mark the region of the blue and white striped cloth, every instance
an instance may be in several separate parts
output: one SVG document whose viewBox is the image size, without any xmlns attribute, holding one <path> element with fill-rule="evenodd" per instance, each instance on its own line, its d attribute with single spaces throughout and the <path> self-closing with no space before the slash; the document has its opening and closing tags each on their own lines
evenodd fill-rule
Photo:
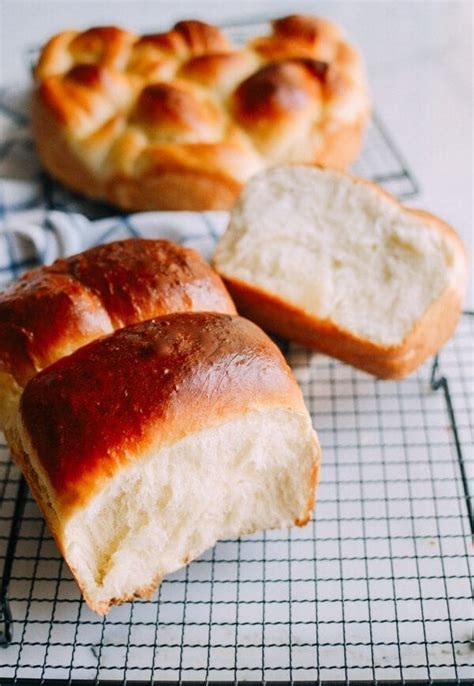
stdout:
<svg viewBox="0 0 474 686">
<path fill-rule="evenodd" d="M 97 244 L 128 237 L 165 238 L 195 248 L 208 260 L 211 256 L 215 242 L 226 226 L 228 215 L 224 212 L 162 212 L 123 214 L 115 214 L 112 208 L 80 198 L 64 189 L 42 173 L 36 156 L 29 126 L 28 101 L 27 93 L 11 88 L 0 90 L 0 288 L 19 276 L 24 271 L 40 264 L 48 264 L 58 257 L 73 254 Z"/>
</svg>

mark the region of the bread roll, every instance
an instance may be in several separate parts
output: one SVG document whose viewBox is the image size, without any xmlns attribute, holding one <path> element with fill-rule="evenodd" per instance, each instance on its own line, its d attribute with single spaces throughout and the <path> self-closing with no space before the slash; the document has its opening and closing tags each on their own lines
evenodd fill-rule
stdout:
<svg viewBox="0 0 474 686">
<path fill-rule="evenodd" d="M 335 167 L 345 167 L 357 156 L 370 109 L 362 61 L 336 25 L 316 17 L 293 15 L 273 22 L 271 34 L 251 40 L 243 50 L 231 45 L 220 29 L 199 21 L 182 21 L 166 33 L 139 36 L 115 27 L 92 28 L 86 31 L 67 31 L 53 37 L 42 50 L 37 67 L 32 107 L 32 126 L 38 152 L 45 169 L 67 186 L 86 195 L 105 200 L 128 210 L 197 210 L 230 208 L 244 183 L 255 173 L 270 165 L 289 161 L 314 162 Z"/>
<path fill-rule="evenodd" d="M 460 315 L 466 279 L 466 256 L 461 240 L 451 227 L 429 213 L 404 207 L 394 198 L 375 185 L 343 173 L 309 166 L 283 166 L 258 175 L 246 187 L 232 212 L 229 227 L 217 246 L 214 263 L 234 298 L 239 312 L 258 323 L 267 330 L 314 348 L 382 378 L 400 378 L 410 373 L 430 355 L 434 354 L 453 332 Z"/>
<path fill-rule="evenodd" d="M 18 429 L 23 449 L 19 462 L 60 550 L 77 581 L 90 608 L 104 614 L 111 605 L 138 598 L 150 598 L 163 577 L 191 561 L 220 539 L 234 538 L 260 529 L 306 523 L 313 507 L 319 462 L 319 446 L 299 389 L 280 351 L 258 327 L 241 317 L 211 313 L 179 313 L 123 328 L 66 356 L 30 380 L 22 394 Z"/>
<path fill-rule="evenodd" d="M 0 429 L 5 430 L 8 438 L 8 425 L 16 413 L 20 393 L 27 380 L 40 370 L 67 354 L 97 338 L 124 326 L 163 314 L 182 311 L 213 311 L 234 314 L 235 308 L 221 280 L 195 251 L 166 241 L 156 240 L 129 239 L 98 246 L 78 255 L 55 261 L 52 265 L 35 269 L 25 274 L 15 283 L 0 294 Z"/>
</svg>

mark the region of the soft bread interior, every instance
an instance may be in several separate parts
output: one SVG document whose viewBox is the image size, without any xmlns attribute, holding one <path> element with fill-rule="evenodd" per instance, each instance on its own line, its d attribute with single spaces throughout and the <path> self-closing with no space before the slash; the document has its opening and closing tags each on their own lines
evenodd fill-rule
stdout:
<svg viewBox="0 0 474 686">
<path fill-rule="evenodd" d="M 283 409 L 272 408 L 248 413 L 187 436 L 169 446 L 153 449 L 141 458 L 133 457 L 133 465 L 121 470 L 99 494 L 65 520 L 54 498 L 36 465 L 36 490 L 42 494 L 43 503 L 49 502 L 48 520 L 65 557 L 79 584 L 89 605 L 98 612 L 105 612 L 110 604 L 152 593 L 163 576 L 181 567 L 221 539 L 232 538 L 261 529 L 303 523 L 309 516 L 314 495 L 318 446 L 308 415 Z M 28 449 L 30 466 L 35 464 L 31 445 Z M 22 443 L 29 444 L 26 436 Z"/>
<path fill-rule="evenodd" d="M 458 278 L 464 269 L 459 247 L 447 230 L 437 230 L 442 222 L 410 212 L 375 187 L 339 173 L 306 166 L 278 167 L 253 178 L 245 189 L 232 213 L 229 226 L 218 246 L 214 260 L 218 271 L 226 277 L 246 282 L 283 299 L 321 320 L 327 320 L 359 337 L 387 346 L 399 344 L 442 291 Z"/>
</svg>

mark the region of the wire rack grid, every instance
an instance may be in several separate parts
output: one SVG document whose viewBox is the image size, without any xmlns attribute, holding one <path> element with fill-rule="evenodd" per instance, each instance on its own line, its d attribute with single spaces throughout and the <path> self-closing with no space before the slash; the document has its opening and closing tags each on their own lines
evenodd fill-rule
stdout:
<svg viewBox="0 0 474 686">
<path fill-rule="evenodd" d="M 294 681 L 344 683 L 352 681 L 472 683 L 473 647 L 470 622 L 472 529 L 472 487 L 474 468 L 466 450 L 472 445 L 473 317 L 466 313 L 457 332 L 439 358 L 403 382 L 383 382 L 293 344 L 284 350 L 301 386 L 321 441 L 324 459 L 315 518 L 303 529 L 270 531 L 234 541 L 223 541 L 185 568 L 165 579 L 153 601 L 115 607 L 104 620 L 88 610 L 58 553 L 35 504 L 3 444 L 0 448 L 0 554 L 3 564 L 0 625 L 0 683 L 102 683 Z M 405 199 L 416 194 L 418 185 L 380 119 L 374 117 L 355 171 Z M 111 214 L 110 207 L 82 200 L 43 175 L 43 199 L 47 208 L 82 212 L 92 218 Z M 256 26 L 235 26 L 231 28 L 238 41 Z"/>
<path fill-rule="evenodd" d="M 315 518 L 306 528 L 264 532 L 235 541 L 224 541 L 185 568 L 165 579 L 155 599 L 114 608 L 104 620 L 87 609 L 47 530 L 33 500 L 27 494 L 23 517 L 19 517 L 8 596 L 13 622 L 13 637 L 0 653 L 1 683 L 23 683 L 26 678 L 105 681 L 202 680 L 329 681 L 441 679 L 459 683 L 472 677 L 472 645 L 470 631 L 471 583 L 469 565 L 471 546 L 467 485 L 474 471 L 461 447 L 472 439 L 473 421 L 468 412 L 472 379 L 473 318 L 466 315 L 453 341 L 442 352 L 440 367 L 450 385 L 444 386 L 436 366 L 430 386 L 430 364 L 404 382 L 382 382 L 295 345 L 288 347 L 287 356 L 301 386 L 322 442 L 324 461 Z M 19 474 L 2 448 L 0 543 L 5 556 L 14 511 L 18 504 Z"/>
</svg>

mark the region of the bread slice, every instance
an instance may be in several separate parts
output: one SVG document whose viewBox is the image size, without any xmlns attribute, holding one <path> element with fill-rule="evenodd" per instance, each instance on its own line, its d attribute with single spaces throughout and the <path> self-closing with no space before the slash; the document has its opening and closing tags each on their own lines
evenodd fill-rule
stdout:
<svg viewBox="0 0 474 686">
<path fill-rule="evenodd" d="M 112 604 L 152 595 L 162 578 L 190 561 L 221 539 L 233 538 L 262 529 L 307 523 L 313 507 L 319 466 L 319 446 L 298 385 L 278 348 L 257 326 L 239 317 L 213 313 L 180 313 L 129 326 L 84 347 L 41 372 L 28 383 L 22 395 L 18 431 L 22 447 L 19 463 L 60 549 L 91 609 L 104 614 Z"/>
<path fill-rule="evenodd" d="M 467 273 L 465 249 L 456 232 L 439 219 L 424 211 L 406 208 L 376 185 L 344 173 L 310 166 L 278 166 L 253 178 L 244 190 L 232 212 L 228 229 L 217 246 L 213 262 L 235 300 L 239 313 L 250 318 L 267 330 L 314 348 L 382 378 L 400 378 L 410 373 L 445 342 L 453 332 L 460 315 Z"/>
</svg>

